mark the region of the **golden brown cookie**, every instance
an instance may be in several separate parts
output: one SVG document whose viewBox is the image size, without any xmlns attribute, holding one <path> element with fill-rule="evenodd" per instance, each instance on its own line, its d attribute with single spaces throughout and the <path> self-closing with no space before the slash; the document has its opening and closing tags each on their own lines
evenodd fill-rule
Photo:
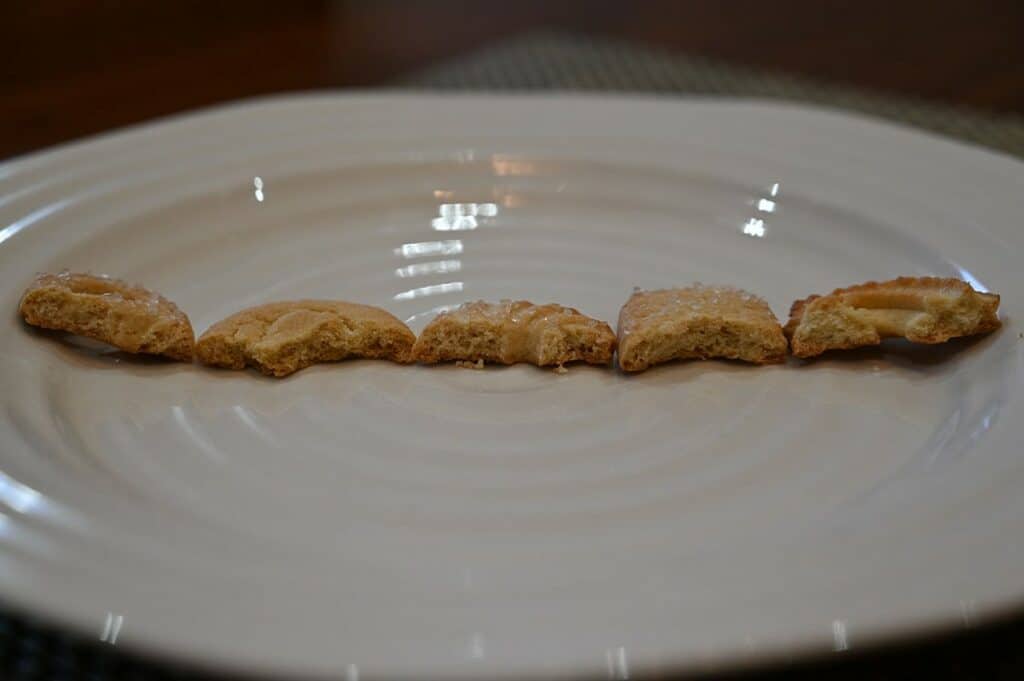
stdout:
<svg viewBox="0 0 1024 681">
<path fill-rule="evenodd" d="M 58 274 L 43 274 L 38 276 L 25 292 L 19 306 L 20 313 L 28 324 L 49 329 L 61 330 L 104 342 L 128 352 L 162 355 L 182 361 L 191 361 L 194 343 L 193 331 L 188 318 L 175 304 L 156 293 L 111 277 L 63 271 Z"/>
<path fill-rule="evenodd" d="M 560 366 L 566 362 L 580 361 L 600 365 L 610 363 L 615 349 L 615 336 L 608 324 L 586 316 L 574 309 L 555 304 L 536 305 L 527 301 L 505 301 L 498 303 L 479 301 L 467 303 L 452 311 L 442 313 L 429 323 L 417 340 L 412 354 L 417 361 L 428 363 L 455 360 L 474 362 L 485 361 L 506 364 L 525 362 L 543 366 Z"/>
<path fill-rule="evenodd" d="M 706 359 L 715 357 L 737 359 L 760 364 L 784 361 L 787 344 L 780 325 L 767 303 L 762 299 L 738 288 L 708 286 L 697 284 L 682 288 L 634 292 L 620 312 L 618 328 L 619 365 L 626 372 L 641 371 L 653 365 L 677 359 L 694 358 Z"/>
<path fill-rule="evenodd" d="M 213 325 L 201 336 L 196 345 L 196 356 L 204 364 L 233 369 L 242 369 L 247 366 L 256 367 L 265 374 L 282 377 L 316 363 L 336 361 L 352 357 L 387 359 L 402 363 L 410 361 L 410 353 L 415 337 L 405 324 L 385 310 L 376 307 L 340 301 L 318 300 L 300 300 L 264 304 L 242 310 Z"/>
<path fill-rule="evenodd" d="M 952 278 L 920 277 L 901 277 L 887 282 L 870 282 L 836 290 L 825 296 L 814 295 L 793 303 L 785 329 L 793 354 L 798 357 L 811 357 L 830 349 L 846 349 L 880 344 L 884 337 L 902 337 L 912 342 L 929 344 L 942 343 L 952 338 L 989 332 L 999 328 L 1001 323 L 997 315 L 1000 298 L 997 294 L 977 292 L 965 282 Z"/>
</svg>

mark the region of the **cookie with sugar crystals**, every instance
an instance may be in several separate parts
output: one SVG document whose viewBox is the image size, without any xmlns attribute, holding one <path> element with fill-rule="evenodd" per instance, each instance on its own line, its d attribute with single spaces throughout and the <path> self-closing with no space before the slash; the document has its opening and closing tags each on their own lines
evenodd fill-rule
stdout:
<svg viewBox="0 0 1024 681">
<path fill-rule="evenodd" d="M 787 345 L 781 326 L 766 302 L 758 296 L 734 287 L 695 284 L 687 287 L 648 291 L 636 290 L 620 311 L 618 328 L 619 365 L 626 372 L 638 372 L 658 364 L 678 359 L 699 358 L 730 358 L 760 364 L 784 362 Z"/>
</svg>

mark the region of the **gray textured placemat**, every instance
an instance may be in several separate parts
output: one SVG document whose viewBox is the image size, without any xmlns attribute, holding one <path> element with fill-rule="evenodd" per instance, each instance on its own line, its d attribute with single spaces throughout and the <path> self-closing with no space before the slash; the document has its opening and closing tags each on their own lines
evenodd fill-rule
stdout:
<svg viewBox="0 0 1024 681">
<path fill-rule="evenodd" d="M 547 90 L 551 89 L 614 92 L 674 93 L 781 99 L 858 112 L 907 124 L 994 149 L 1024 157 L 1024 117 L 992 115 L 968 109 L 950 107 L 910 98 L 898 97 L 817 82 L 813 80 L 722 63 L 715 60 L 607 40 L 552 33 L 534 33 L 422 70 L 400 81 L 399 86 L 412 88 L 499 91 Z"/>
</svg>

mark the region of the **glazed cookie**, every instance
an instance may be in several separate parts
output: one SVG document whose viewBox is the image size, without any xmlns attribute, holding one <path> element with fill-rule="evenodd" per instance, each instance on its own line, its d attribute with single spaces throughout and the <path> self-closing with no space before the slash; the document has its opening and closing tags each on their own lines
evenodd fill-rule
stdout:
<svg viewBox="0 0 1024 681">
<path fill-rule="evenodd" d="M 192 361 L 194 336 L 189 319 L 175 304 L 156 293 L 111 277 L 64 271 L 57 274 L 43 274 L 38 276 L 25 292 L 20 303 L 19 310 L 26 323 L 39 327 L 65 331 L 104 342 L 127 352 L 163 355 L 180 361 Z"/>
<path fill-rule="evenodd" d="M 615 336 L 607 323 L 591 318 L 574 309 L 555 304 L 537 305 L 527 301 L 505 301 L 495 303 L 480 301 L 467 303 L 452 311 L 442 313 L 427 325 L 417 340 L 413 353 L 416 360 L 427 363 L 456 360 L 469 363 L 492 362 L 507 364 L 525 362 L 543 366 L 561 366 L 567 362 L 581 361 L 598 365 L 610 364 L 615 348 Z"/>
</svg>

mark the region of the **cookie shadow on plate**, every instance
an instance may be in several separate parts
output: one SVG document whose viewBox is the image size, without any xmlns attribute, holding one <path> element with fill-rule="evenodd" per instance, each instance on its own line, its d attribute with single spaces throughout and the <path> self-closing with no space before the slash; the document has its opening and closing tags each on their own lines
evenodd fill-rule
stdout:
<svg viewBox="0 0 1024 681">
<path fill-rule="evenodd" d="M 61 357 L 73 364 L 100 369 L 127 370 L 137 374 L 155 371 L 163 373 L 170 371 L 179 371 L 192 367 L 191 363 L 184 362 L 157 355 L 126 352 L 106 343 L 58 330 L 43 329 L 25 324 L 25 330 L 39 340 L 48 343 L 57 350 Z"/>
<path fill-rule="evenodd" d="M 901 339 L 885 339 L 880 346 L 871 346 L 847 350 L 830 350 L 818 356 L 805 359 L 789 357 L 788 364 L 796 369 L 809 369 L 826 366 L 830 368 L 853 371 L 862 371 L 866 368 L 883 368 L 888 367 L 923 372 L 954 363 L 959 359 L 982 352 L 999 341 L 1006 330 L 998 330 L 988 334 L 955 338 L 940 344 L 920 344 Z"/>
<path fill-rule="evenodd" d="M 757 364 L 738 360 L 723 358 L 710 358 L 706 359 L 686 358 L 653 365 L 642 371 L 636 372 L 625 372 L 616 362 L 614 370 L 618 375 L 630 381 L 648 381 L 654 383 L 694 380 L 707 373 L 719 373 L 726 372 L 739 374 L 748 372 L 769 371 L 773 369 L 785 368 L 785 363 L 767 364 Z"/>
<path fill-rule="evenodd" d="M 295 380 L 301 376 L 311 376 L 338 371 L 353 371 L 360 369 L 386 367 L 390 370 L 404 370 L 418 365 L 412 364 L 403 364 L 381 359 L 358 357 L 349 357 L 337 360 L 316 362 L 281 376 L 265 373 L 253 365 L 247 365 L 243 368 L 237 369 L 206 364 L 197 360 L 193 365 L 196 370 L 215 378 L 223 378 L 223 380 L 249 380 L 261 383 L 285 383 Z"/>
<path fill-rule="evenodd" d="M 558 376 L 570 375 L 573 371 L 607 371 L 611 369 L 611 365 L 595 365 L 580 361 L 567 362 L 563 365 L 564 371 L 559 371 L 557 366 L 553 365 L 538 366 L 529 362 L 518 362 L 510 364 L 506 364 L 499 362 L 486 362 L 480 367 L 474 366 L 470 363 L 461 365 L 456 361 L 445 361 L 432 364 L 416 363 L 411 365 L 422 369 L 434 371 L 464 371 L 470 373 L 488 373 L 518 371 L 524 368 L 542 374 L 548 373 Z"/>
</svg>

